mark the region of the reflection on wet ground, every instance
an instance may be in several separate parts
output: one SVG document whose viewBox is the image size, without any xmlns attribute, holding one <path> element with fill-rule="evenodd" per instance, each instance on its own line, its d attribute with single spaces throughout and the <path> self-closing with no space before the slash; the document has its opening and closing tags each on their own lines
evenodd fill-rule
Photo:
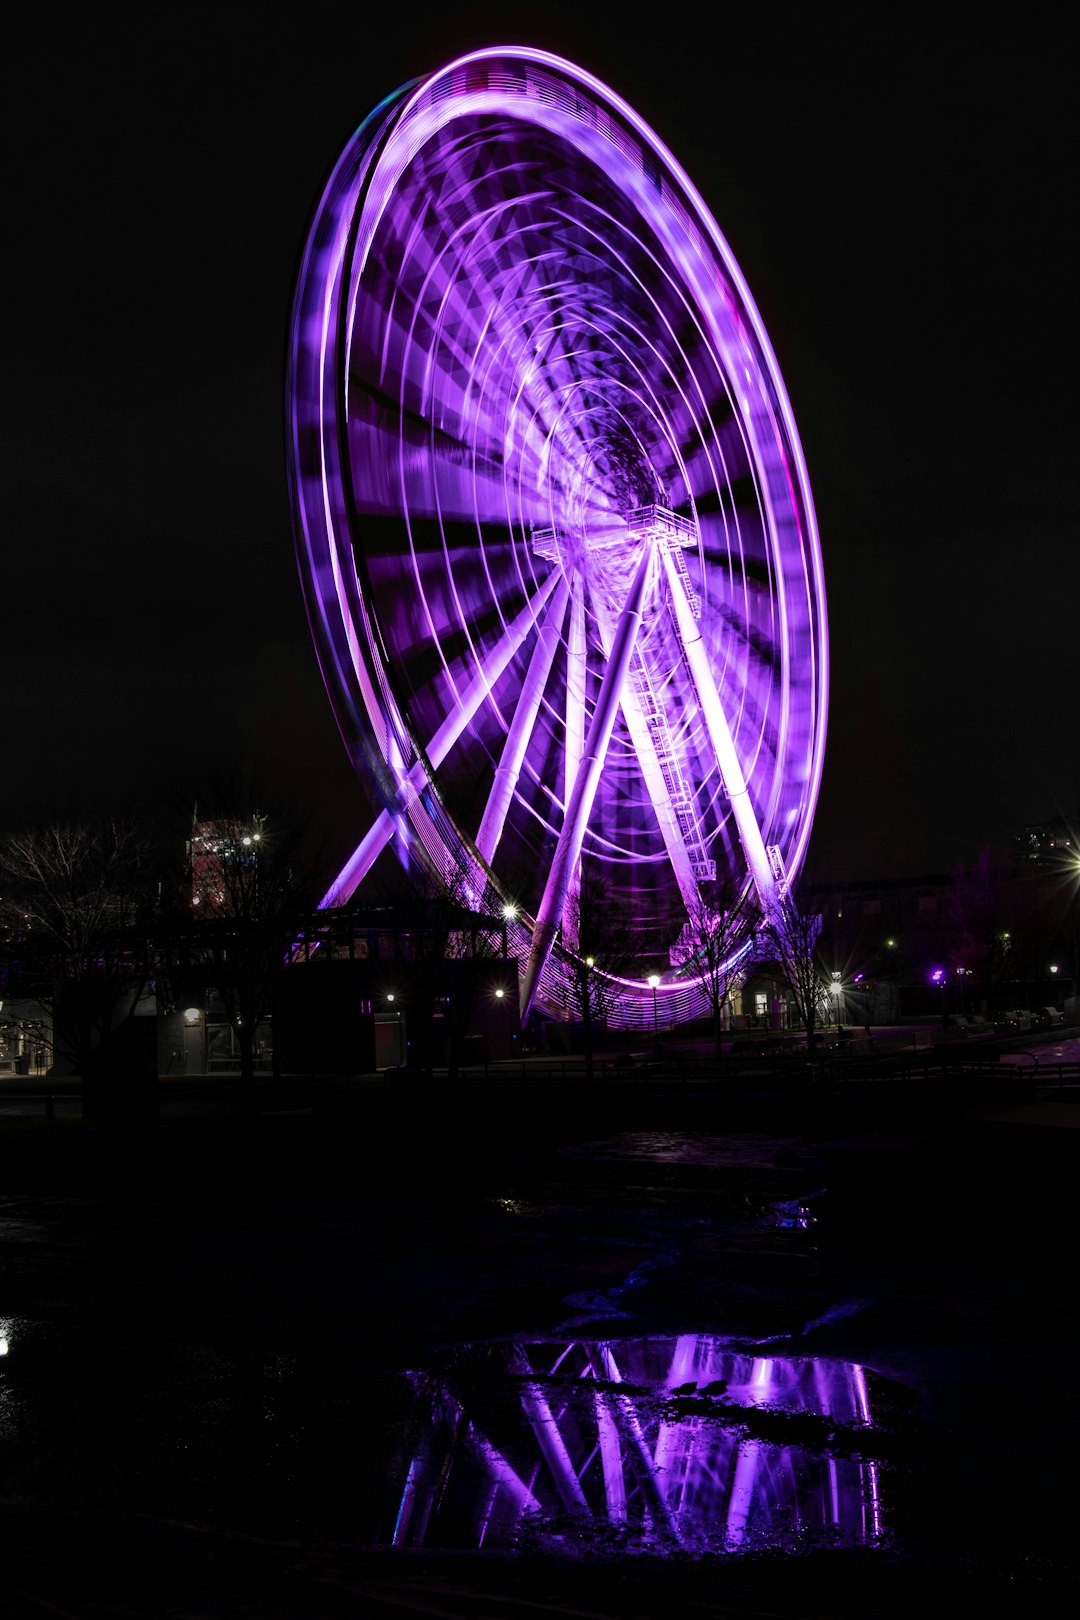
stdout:
<svg viewBox="0 0 1080 1620">
<path fill-rule="evenodd" d="M 883 1531 L 865 1373 L 851 1364 L 731 1353 L 711 1335 L 685 1335 L 672 1339 L 465 1346 L 440 1367 L 411 1373 L 417 1430 L 407 1456 L 390 1540 L 397 1546 L 524 1547 L 579 1556 L 589 1551 L 686 1555 L 878 1541 Z"/>
<path fill-rule="evenodd" d="M 295 1121 L 260 1126 L 258 1135 L 171 1136 L 28 1174 L 30 1139 L 0 1150 L 0 1502 L 5 1513 L 82 1514 L 193 1536 L 225 1535 L 312 1561 L 380 1559 L 422 1581 L 436 1556 L 563 1563 L 752 1567 L 760 1590 L 766 1558 L 829 1558 L 829 1607 L 798 1608 L 770 1587 L 773 1614 L 879 1614 L 901 1568 L 933 1581 L 994 1579 L 1013 1592 L 1067 1581 L 1075 1495 L 1052 1480 L 1080 1431 L 1067 1368 L 1075 1348 L 1072 1291 L 1050 1276 L 1071 1221 L 1076 1131 L 1014 1132 L 995 1124 L 935 1123 L 898 1095 L 871 1119 L 842 1113 L 817 1134 L 630 1120 L 538 1121 L 491 1136 L 441 1117 L 424 1134 L 397 1115 L 304 1138 Z M 834 1560 L 857 1556 L 883 1583 L 870 1608 L 841 1603 Z M 410 1608 L 397 1587 L 384 1612 L 431 1612 Z M 609 1614 L 595 1589 L 580 1609 Z"/>
</svg>

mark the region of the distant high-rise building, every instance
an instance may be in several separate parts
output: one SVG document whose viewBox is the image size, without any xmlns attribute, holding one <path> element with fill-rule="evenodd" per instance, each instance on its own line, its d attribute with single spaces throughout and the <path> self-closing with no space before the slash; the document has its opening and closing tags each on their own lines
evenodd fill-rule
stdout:
<svg viewBox="0 0 1080 1620">
<path fill-rule="evenodd" d="M 265 818 L 256 813 L 248 820 L 220 819 L 194 820 L 188 850 L 190 864 L 192 905 L 203 916 L 212 915 L 226 909 L 227 897 L 234 886 L 229 881 L 230 868 L 254 869 Z"/>
</svg>

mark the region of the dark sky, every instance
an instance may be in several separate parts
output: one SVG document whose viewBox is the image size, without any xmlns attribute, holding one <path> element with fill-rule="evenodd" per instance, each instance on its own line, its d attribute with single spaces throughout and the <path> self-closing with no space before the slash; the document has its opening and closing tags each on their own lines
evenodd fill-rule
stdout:
<svg viewBox="0 0 1080 1620">
<path fill-rule="evenodd" d="M 177 7 L 168 28 L 150 9 L 20 25 L 6 42 L 7 192 L 3 638 L 4 820 L 8 825 L 84 801 L 145 810 L 195 797 L 230 759 L 256 761 L 273 786 L 304 793 L 343 858 L 368 817 L 334 726 L 308 633 L 293 554 L 284 461 L 284 357 L 293 275 L 323 180 L 346 140 L 384 94 L 475 44 L 520 43 L 548 47 L 595 73 L 645 117 L 697 184 L 746 276 L 784 375 L 808 463 L 824 553 L 832 660 L 829 746 L 810 859 L 814 875 L 857 878 L 942 872 L 1018 824 L 1080 809 L 1077 691 L 1076 89 L 1064 14 L 966 32 L 943 9 L 933 28 L 908 8 L 841 11 L 722 8 L 703 26 L 634 23 L 622 6 L 431 7 L 305 4 L 294 9 Z"/>
</svg>

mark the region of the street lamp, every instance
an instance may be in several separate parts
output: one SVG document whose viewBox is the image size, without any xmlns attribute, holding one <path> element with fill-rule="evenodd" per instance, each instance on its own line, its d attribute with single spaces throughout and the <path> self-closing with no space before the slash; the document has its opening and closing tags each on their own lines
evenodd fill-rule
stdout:
<svg viewBox="0 0 1080 1620">
<path fill-rule="evenodd" d="M 657 989 L 661 981 L 658 974 L 654 973 L 648 976 L 648 983 L 652 989 L 654 1024 L 654 1044 L 658 1036 L 657 991 Z"/>
<path fill-rule="evenodd" d="M 955 970 L 958 979 L 959 1001 L 959 1011 L 962 1016 L 965 1012 L 965 978 L 970 976 L 970 970 L 958 965 Z"/>
<path fill-rule="evenodd" d="M 393 1022 L 393 1044 L 396 1054 L 395 1061 L 399 1064 L 405 1063 L 407 1056 L 405 1033 L 400 1008 L 397 1004 L 396 992 L 385 992 L 385 1000 L 388 1011 L 392 1014 Z"/>
<path fill-rule="evenodd" d="M 942 1027 L 946 1027 L 947 1020 L 945 1000 L 945 992 L 946 976 L 944 968 L 936 968 L 931 974 L 931 982 L 939 985 Z"/>
</svg>

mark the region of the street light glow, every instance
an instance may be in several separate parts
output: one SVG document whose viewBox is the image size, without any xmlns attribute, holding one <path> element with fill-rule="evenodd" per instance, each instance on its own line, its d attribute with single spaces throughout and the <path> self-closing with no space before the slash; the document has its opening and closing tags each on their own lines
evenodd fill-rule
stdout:
<svg viewBox="0 0 1080 1620">
<path fill-rule="evenodd" d="M 652 990 L 653 1012 L 653 1027 L 654 1043 L 655 1045 L 658 1033 L 657 989 L 661 981 L 658 973 L 649 974 L 647 981 Z"/>
</svg>

